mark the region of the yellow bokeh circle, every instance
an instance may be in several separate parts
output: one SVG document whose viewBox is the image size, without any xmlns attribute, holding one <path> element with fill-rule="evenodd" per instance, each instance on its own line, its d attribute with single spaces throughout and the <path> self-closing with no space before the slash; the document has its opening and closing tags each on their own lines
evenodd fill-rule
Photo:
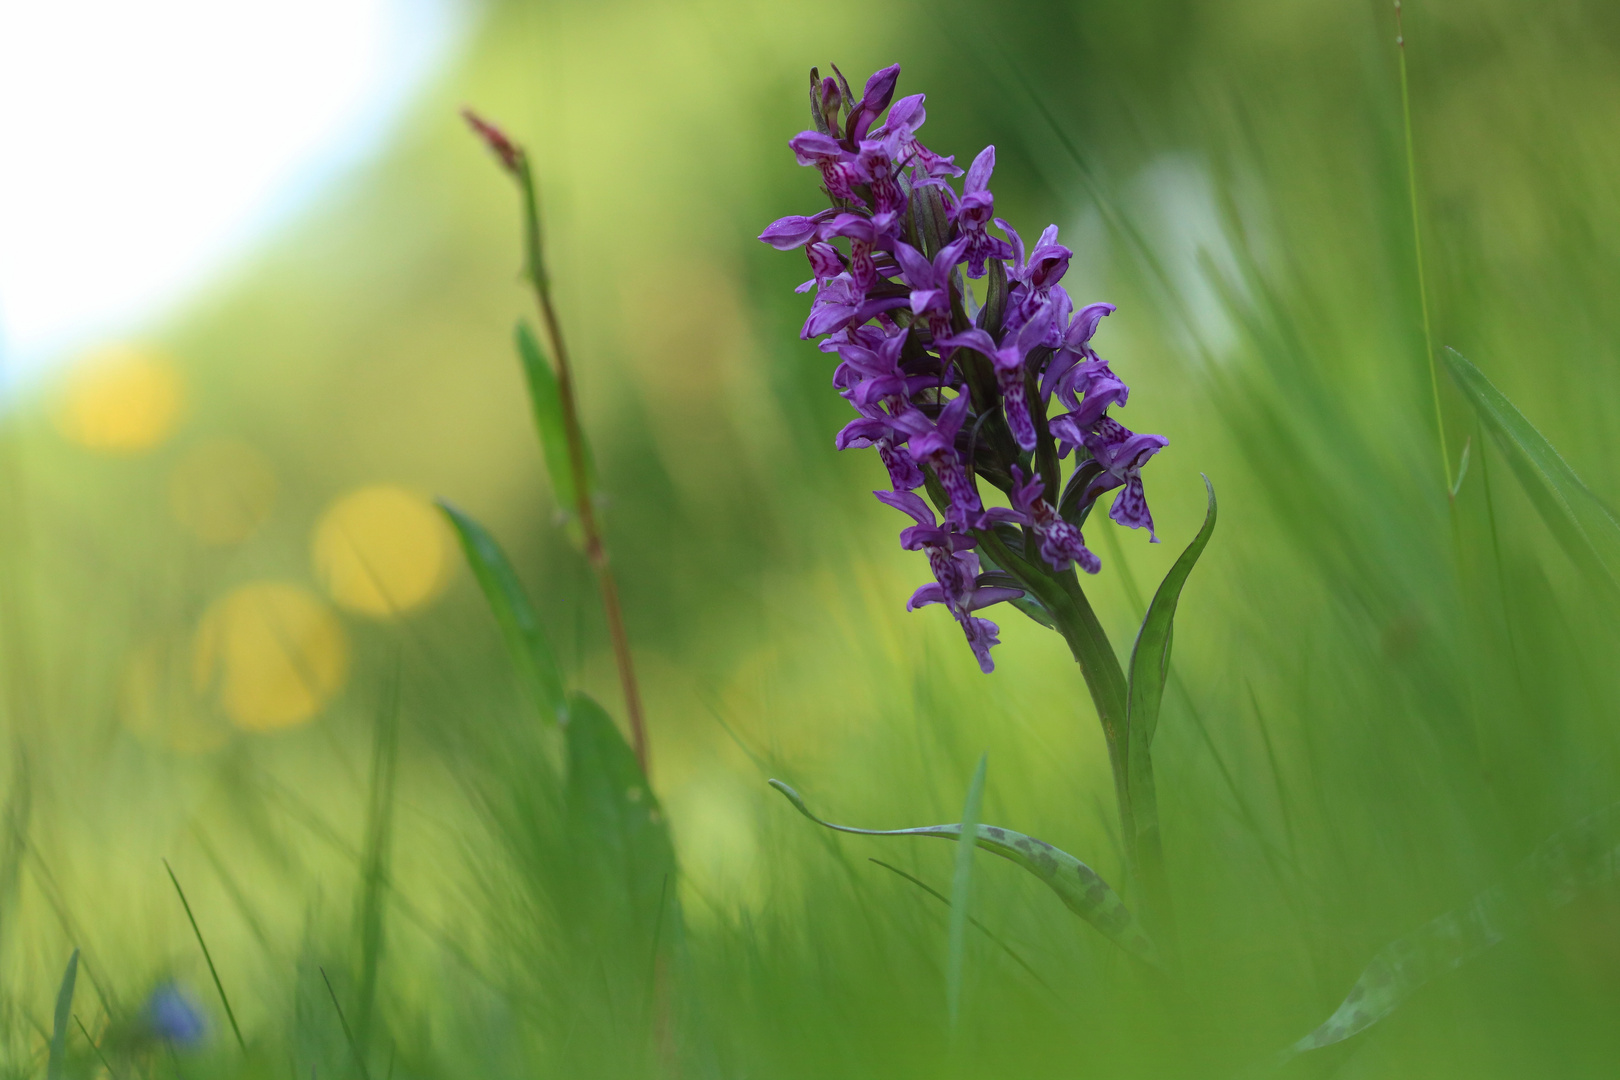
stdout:
<svg viewBox="0 0 1620 1080">
<path fill-rule="evenodd" d="M 257 582 L 238 587 L 211 605 L 200 622 L 193 644 L 193 676 L 196 692 L 213 697 L 232 722 L 244 730 L 265 731 L 295 726 L 309 720 L 324 707 L 346 680 L 349 662 L 349 642 L 340 620 L 323 600 L 305 587 L 283 582 Z"/>
<path fill-rule="evenodd" d="M 199 540 L 211 545 L 225 545 L 243 542 L 269 518 L 278 487 L 274 470 L 266 456 L 245 443 L 226 439 L 207 439 L 189 448 L 172 469 L 169 487 L 170 505 L 176 519 Z"/>
<path fill-rule="evenodd" d="M 446 584 L 452 564 L 451 537 L 438 511 L 423 497 L 396 485 L 374 485 L 355 490 L 333 503 L 322 516 L 313 535 L 312 554 L 316 575 L 336 602 L 351 611 L 378 617 L 392 617 L 434 600 Z"/>
<path fill-rule="evenodd" d="M 159 351 L 127 345 L 102 347 L 83 358 L 66 376 L 56 414 L 57 424 L 64 437 L 89 449 L 113 453 L 137 453 L 158 446 L 172 434 L 180 419 L 184 402 L 184 382 L 172 358 Z"/>
</svg>

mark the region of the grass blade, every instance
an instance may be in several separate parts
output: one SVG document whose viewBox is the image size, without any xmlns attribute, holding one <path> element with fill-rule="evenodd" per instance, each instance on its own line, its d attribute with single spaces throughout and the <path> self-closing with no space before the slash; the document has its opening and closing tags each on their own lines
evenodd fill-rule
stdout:
<svg viewBox="0 0 1620 1080">
<path fill-rule="evenodd" d="M 981 921 L 969 914 L 966 921 L 981 933 L 1001 950 L 1044 989 L 1051 993 L 1056 993 L 1053 989 L 1024 958 L 1003 939 L 992 931 Z M 910 873 L 880 859 L 870 857 L 869 861 L 903 878 L 947 906 L 951 907 L 951 899 Z"/>
<path fill-rule="evenodd" d="M 108 1060 L 102 1050 L 78 1016 L 74 1014 L 73 1019 L 110 1077 L 117 1080 L 117 1074 Z"/>
<path fill-rule="evenodd" d="M 442 498 L 437 501 L 458 536 L 468 562 L 496 620 L 521 683 L 543 714 L 560 722 L 566 717 L 566 700 L 559 665 L 539 623 L 538 616 L 507 557 L 492 535 L 474 519 Z"/>
<path fill-rule="evenodd" d="M 948 1013 L 953 1028 L 958 1024 L 960 1017 L 965 964 L 967 919 L 972 890 L 973 866 L 987 767 L 987 752 L 980 757 L 969 785 L 962 813 L 961 833 L 966 839 L 957 849 L 952 885 L 952 896 L 948 935 L 947 970 L 947 991 Z"/>
<path fill-rule="evenodd" d="M 981 824 L 976 827 L 978 845 L 1022 867 L 1047 885 L 1068 908 L 1127 951 L 1157 966 L 1161 962 L 1154 942 L 1115 891 L 1087 864 L 1041 840 L 1000 827 Z M 935 837 L 951 840 L 959 840 L 963 826 L 957 823 L 893 830 L 872 830 L 830 823 L 810 812 L 800 795 L 788 784 L 772 778 L 768 783 L 786 797 L 801 814 L 825 828 L 858 835 Z"/>
<path fill-rule="evenodd" d="M 363 1055 L 370 1049 L 381 956 L 385 945 L 385 918 L 398 760 L 400 673 L 397 653 L 376 721 L 366 823 L 366 837 L 361 864 L 361 895 L 358 914 L 361 962 L 356 1025 L 357 1041 Z"/>
<path fill-rule="evenodd" d="M 1577 566 L 1608 593 L 1611 600 L 1620 599 L 1620 523 L 1606 505 L 1588 488 L 1546 438 L 1476 366 L 1449 346 L 1443 353 L 1447 369 L 1502 452 L 1550 530 Z"/>
<path fill-rule="evenodd" d="M 65 1064 L 66 1045 L 80 953 L 79 949 L 75 948 L 66 967 L 60 986 L 54 1010 L 53 1029 L 50 1040 L 47 1073 L 48 1080 L 61 1080 Z"/>
<path fill-rule="evenodd" d="M 1457 968 L 1534 919 L 1566 905 L 1585 892 L 1620 877 L 1620 806 L 1619 802 L 1549 837 L 1515 868 L 1513 876 L 1482 891 L 1462 907 L 1449 911 L 1381 949 L 1363 971 L 1353 988 L 1328 1020 L 1280 1054 L 1280 1060 L 1346 1040 L 1388 1016 L 1410 995 L 1435 976 Z"/>
<path fill-rule="evenodd" d="M 356 1042 L 351 1029 L 330 980 L 323 967 L 318 967 L 320 973 L 328 991 L 341 1025 L 342 1031 L 354 1057 L 363 1080 L 370 1080 L 369 1072 L 364 1055 Z"/>
<path fill-rule="evenodd" d="M 163 863 L 179 897 L 198 942 L 236 1039 L 242 1051 L 246 1053 L 246 1045 L 224 988 L 210 953 L 188 901 L 178 880 L 167 860 L 163 859 Z"/>
<path fill-rule="evenodd" d="M 543 458 L 559 508 L 573 514 L 578 499 L 570 455 L 557 376 L 533 331 L 526 322 L 519 321 L 515 333 L 516 345 L 527 380 L 534 419 L 541 444 Z M 593 459 L 587 444 L 583 455 L 588 496 L 595 484 Z"/>
</svg>

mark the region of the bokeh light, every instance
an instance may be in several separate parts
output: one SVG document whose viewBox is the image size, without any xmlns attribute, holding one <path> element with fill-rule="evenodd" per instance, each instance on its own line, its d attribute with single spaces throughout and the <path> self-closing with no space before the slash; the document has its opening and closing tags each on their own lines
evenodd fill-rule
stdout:
<svg viewBox="0 0 1620 1080">
<path fill-rule="evenodd" d="M 415 609 L 437 597 L 448 580 L 451 562 L 450 538 L 438 512 L 426 499 L 399 486 L 383 484 L 365 487 L 345 495 L 331 505 L 319 520 L 313 536 L 312 556 L 317 576 L 335 601 L 348 610 L 385 619 Z"/>
<path fill-rule="evenodd" d="M 119 344 L 102 347 L 85 356 L 65 378 L 56 418 L 60 432 L 70 440 L 89 449 L 111 453 L 138 454 L 162 443 L 175 431 L 184 406 L 184 384 L 176 364 L 166 353 L 146 347 Z"/>
<path fill-rule="evenodd" d="M 232 722 L 246 731 L 268 731 L 300 725 L 314 717 L 343 685 L 349 669 L 349 646 L 345 630 L 333 611 L 314 592 L 293 583 L 268 581 L 242 585 L 215 602 L 202 617 L 193 645 L 193 676 L 195 689 L 214 698 Z"/>
</svg>

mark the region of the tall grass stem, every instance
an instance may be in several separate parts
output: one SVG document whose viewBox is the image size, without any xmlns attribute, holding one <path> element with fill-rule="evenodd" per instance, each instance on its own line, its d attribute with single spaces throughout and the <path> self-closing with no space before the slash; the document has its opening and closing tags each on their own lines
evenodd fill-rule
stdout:
<svg viewBox="0 0 1620 1080">
<path fill-rule="evenodd" d="M 330 980 L 323 967 L 318 967 L 320 973 L 331 998 L 346 1040 L 356 1061 L 362 1080 L 370 1080 L 369 1072 L 364 1055 L 356 1042 L 352 1031 Z"/>
<path fill-rule="evenodd" d="M 587 558 L 597 576 L 607 627 L 620 679 L 634 753 L 644 775 L 650 777 L 650 763 L 643 708 L 615 580 L 595 512 L 587 475 L 585 442 L 575 396 L 572 366 L 552 297 L 545 261 L 537 190 L 526 154 L 518 153 L 516 173 L 524 198 L 526 256 L 529 274 L 554 360 L 578 515 Z"/>
<path fill-rule="evenodd" d="M 1441 400 L 1429 302 L 1427 294 L 1425 261 L 1422 242 L 1408 71 L 1401 0 L 1395 0 L 1394 6 L 1397 29 L 1396 40 L 1400 81 L 1404 142 L 1407 170 L 1407 182 L 1420 306 L 1426 355 L 1443 472 L 1449 501 L 1455 502 L 1456 488 L 1450 462 Z"/>
<path fill-rule="evenodd" d="M 241 1050 L 245 1053 L 247 1048 L 236 1018 L 208 947 L 181 885 L 166 858 L 162 861 L 181 902 L 200 947 L 233 1032 Z"/>
</svg>

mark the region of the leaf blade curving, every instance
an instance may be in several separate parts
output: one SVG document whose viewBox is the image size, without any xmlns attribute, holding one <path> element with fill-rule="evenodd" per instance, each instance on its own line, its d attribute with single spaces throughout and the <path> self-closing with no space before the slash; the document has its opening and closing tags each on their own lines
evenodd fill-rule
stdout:
<svg viewBox="0 0 1620 1080">
<path fill-rule="evenodd" d="M 578 498 L 565 426 L 560 391 L 556 374 L 528 322 L 520 321 L 515 330 L 516 347 L 526 377 L 534 421 L 541 444 L 543 459 L 559 509 L 573 514 Z M 588 497 L 595 484 L 593 459 L 586 445 L 584 465 Z"/>
<path fill-rule="evenodd" d="M 1129 908 L 1100 875 L 1083 862 L 1044 841 L 1000 827 L 981 824 L 977 828 L 977 845 L 1022 867 L 1047 885 L 1070 910 L 1124 949 L 1156 967 L 1161 963 L 1158 949 Z M 780 780 L 770 779 L 770 785 L 784 795 L 803 816 L 828 829 L 859 835 L 882 836 L 920 836 L 959 840 L 962 827 L 957 823 L 892 830 L 875 830 L 835 824 L 812 814 L 796 790 Z"/>
<path fill-rule="evenodd" d="M 501 546 L 479 522 L 442 497 L 437 502 L 457 536 L 470 568 L 495 618 L 523 689 L 545 716 L 560 723 L 567 717 L 567 703 L 560 669 L 555 654 L 540 625 L 538 615 Z"/>
<path fill-rule="evenodd" d="M 1455 350 L 1448 347 L 1442 353 L 1448 372 L 1492 436 L 1549 529 L 1577 566 L 1608 592 L 1611 600 L 1620 599 L 1620 519 L 1590 490 L 1547 439 L 1477 367 Z"/>
<path fill-rule="evenodd" d="M 1620 878 L 1620 803 L 1616 803 L 1552 835 L 1516 866 L 1513 876 L 1478 893 L 1467 904 L 1438 916 L 1411 933 L 1389 943 L 1372 958 L 1340 1005 L 1326 1021 L 1278 1055 L 1280 1061 L 1349 1039 L 1390 1015 L 1402 1002 L 1432 978 L 1459 967 L 1521 928 L 1531 919 L 1566 905 L 1586 890 Z"/>
</svg>

